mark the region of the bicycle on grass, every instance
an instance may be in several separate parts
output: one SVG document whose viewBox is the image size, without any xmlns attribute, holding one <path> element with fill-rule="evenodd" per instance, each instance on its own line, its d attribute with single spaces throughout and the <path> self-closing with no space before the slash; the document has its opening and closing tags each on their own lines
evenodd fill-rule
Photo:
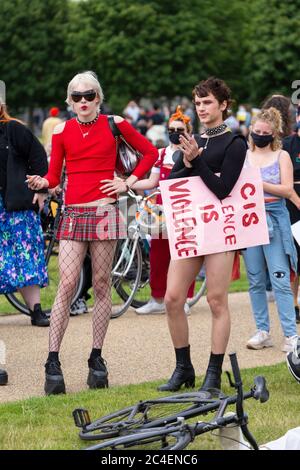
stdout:
<svg viewBox="0 0 300 470">
<path fill-rule="evenodd" d="M 193 392 L 158 398 L 159 399 L 141 401 L 133 405 L 91 422 L 88 411 L 84 409 L 74 409 L 73 416 L 76 426 L 80 428 L 79 437 L 85 441 L 103 441 L 88 448 L 85 450 L 101 450 L 148 449 L 175 450 L 184 449 L 198 436 L 208 432 L 234 425 L 239 426 L 251 449 L 258 450 L 257 442 L 248 429 L 248 416 L 244 411 L 243 404 L 246 399 L 253 398 L 263 403 L 267 401 L 269 396 L 264 376 L 255 377 L 253 386 L 249 392 L 244 393 L 236 353 L 231 353 L 230 358 L 234 382 L 227 371 L 230 385 L 236 389 L 236 394 L 229 396 L 221 395 L 214 397 L 208 392 Z M 193 423 L 187 422 L 190 418 L 203 417 L 209 413 L 216 413 L 211 420 L 199 420 Z M 228 405 L 235 405 L 235 413 L 225 415 Z"/>
</svg>

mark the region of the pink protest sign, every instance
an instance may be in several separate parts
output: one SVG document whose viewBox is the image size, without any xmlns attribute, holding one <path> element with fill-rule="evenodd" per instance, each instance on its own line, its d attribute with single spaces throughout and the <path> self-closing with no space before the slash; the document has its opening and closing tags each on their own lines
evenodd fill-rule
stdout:
<svg viewBox="0 0 300 470">
<path fill-rule="evenodd" d="M 214 253 L 240 249 L 269 243 L 269 240 L 264 202 L 262 182 L 259 169 L 248 167 L 243 169 L 239 178 L 230 195 L 221 201 L 211 192 L 199 177 L 184 178 L 161 181 L 160 184 L 167 227 L 170 250 L 172 259 L 180 259 Z"/>
</svg>

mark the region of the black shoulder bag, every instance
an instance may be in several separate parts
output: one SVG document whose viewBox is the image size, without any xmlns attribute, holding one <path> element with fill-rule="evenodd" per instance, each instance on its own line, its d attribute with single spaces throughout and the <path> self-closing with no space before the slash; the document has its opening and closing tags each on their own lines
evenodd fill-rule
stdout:
<svg viewBox="0 0 300 470">
<path fill-rule="evenodd" d="M 128 143 L 115 123 L 113 116 L 108 116 L 108 120 L 110 128 L 114 137 L 115 137 L 117 148 L 117 159 L 116 168 L 118 172 L 122 175 L 129 176 L 134 170 L 138 164 L 142 157 L 141 153 L 136 150 Z"/>
</svg>

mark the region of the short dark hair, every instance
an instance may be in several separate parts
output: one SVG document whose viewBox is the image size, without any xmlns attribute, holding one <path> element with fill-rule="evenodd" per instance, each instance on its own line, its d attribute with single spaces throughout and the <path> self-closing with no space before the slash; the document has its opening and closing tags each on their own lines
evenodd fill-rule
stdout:
<svg viewBox="0 0 300 470">
<path fill-rule="evenodd" d="M 221 105 L 225 101 L 227 101 L 227 106 L 223 113 L 223 119 L 226 119 L 228 116 L 228 109 L 232 102 L 231 95 L 231 91 L 227 84 L 222 80 L 218 78 L 213 77 L 209 77 L 208 79 L 202 81 L 194 87 L 192 94 L 194 101 L 196 96 L 201 97 L 206 97 L 211 93 L 217 100 Z"/>
<path fill-rule="evenodd" d="M 268 109 L 271 107 L 273 107 L 279 111 L 281 115 L 282 119 L 282 138 L 289 136 L 292 132 L 292 121 L 291 108 L 292 104 L 290 98 L 283 95 L 277 94 L 273 94 L 265 99 L 262 105 L 262 109 Z"/>
</svg>

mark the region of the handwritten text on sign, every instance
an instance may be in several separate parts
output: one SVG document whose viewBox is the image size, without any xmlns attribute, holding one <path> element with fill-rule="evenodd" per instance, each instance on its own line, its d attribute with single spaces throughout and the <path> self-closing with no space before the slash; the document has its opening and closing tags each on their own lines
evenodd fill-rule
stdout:
<svg viewBox="0 0 300 470">
<path fill-rule="evenodd" d="M 167 180 L 160 182 L 164 210 L 167 226 L 170 250 L 172 259 L 179 259 L 245 248 L 269 243 L 269 239 L 266 220 L 262 183 L 259 168 L 244 168 L 237 182 L 230 195 L 221 201 L 211 192 L 199 177 L 195 177 Z"/>
</svg>

